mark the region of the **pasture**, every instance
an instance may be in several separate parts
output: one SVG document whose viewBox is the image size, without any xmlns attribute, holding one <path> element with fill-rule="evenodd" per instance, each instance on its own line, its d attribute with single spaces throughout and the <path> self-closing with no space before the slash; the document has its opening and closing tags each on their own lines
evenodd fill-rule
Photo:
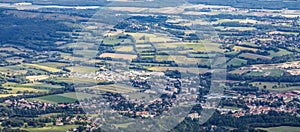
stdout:
<svg viewBox="0 0 300 132">
<path fill-rule="evenodd" d="M 268 76 L 279 77 L 283 75 L 284 73 L 284 71 L 277 69 L 269 69 L 265 70 L 262 70 L 252 71 L 246 75 L 251 76 L 264 76 L 264 77 Z"/>
<path fill-rule="evenodd" d="M 94 90 L 99 90 L 104 92 L 117 93 L 129 93 L 137 91 L 138 89 L 131 87 L 132 86 L 123 85 L 117 84 L 119 85 L 113 84 L 111 85 L 98 85 L 91 88 Z"/>
<path fill-rule="evenodd" d="M 269 52 L 271 57 L 276 57 L 286 55 L 291 54 L 293 53 L 284 49 L 279 49 L 279 51 L 278 52 L 270 51 Z"/>
<path fill-rule="evenodd" d="M 234 46 L 233 49 L 235 52 L 246 51 L 253 51 L 255 52 L 259 49 L 245 47 L 239 46 Z"/>
<path fill-rule="evenodd" d="M 6 91 L 12 94 L 18 94 L 20 92 L 48 92 L 48 90 L 46 89 L 41 89 L 34 87 L 32 87 L 29 85 L 26 86 L 25 84 L 19 84 L 7 82 L 8 83 L 3 84 L 3 87 L 7 89 Z"/>
<path fill-rule="evenodd" d="M 43 80 L 47 79 L 51 76 L 47 75 L 37 75 L 33 76 L 26 76 L 26 79 L 32 82 Z"/>
<path fill-rule="evenodd" d="M 28 127 L 29 128 L 24 128 L 22 129 L 28 131 L 33 132 L 65 132 L 71 129 L 76 128 L 79 126 L 77 125 L 65 125 L 63 126 L 50 126 L 39 128 L 34 128 Z"/>
<path fill-rule="evenodd" d="M 272 58 L 273 57 L 259 55 L 257 54 L 248 53 L 244 53 L 238 56 L 240 57 L 254 60 L 260 59 L 267 60 L 271 60 Z"/>
<path fill-rule="evenodd" d="M 133 46 L 115 46 L 114 48 L 116 52 L 133 52 L 134 50 Z"/>
<path fill-rule="evenodd" d="M 83 73 L 95 73 L 96 72 L 98 68 L 94 67 L 82 66 L 71 66 L 73 67 L 68 67 L 66 68 L 72 72 Z"/>
<path fill-rule="evenodd" d="M 36 64 L 24 64 L 24 66 L 30 68 L 34 68 L 42 70 L 53 73 L 62 72 L 62 70 L 60 69 L 54 68 L 47 66 Z"/>
<path fill-rule="evenodd" d="M 284 83 L 280 82 L 282 83 L 274 82 L 252 82 L 251 84 L 254 86 L 259 87 L 257 88 L 263 89 L 265 86 L 267 90 L 276 91 L 283 91 L 281 92 L 296 90 L 300 90 L 300 86 L 292 86 L 295 84 L 300 84 L 298 83 Z"/>
<path fill-rule="evenodd" d="M 236 58 L 234 58 L 228 62 L 227 65 L 228 66 L 241 66 L 247 64 L 247 60 Z"/>
<path fill-rule="evenodd" d="M 106 58 L 119 59 L 128 60 L 132 60 L 138 57 L 137 56 L 137 55 L 128 54 L 124 54 L 110 53 L 104 53 L 99 56 L 102 58 Z"/>
<path fill-rule="evenodd" d="M 300 127 L 296 127 L 286 126 L 279 126 L 281 127 L 277 127 L 263 128 L 258 128 L 264 130 L 265 130 L 269 132 L 299 132 Z"/>
<path fill-rule="evenodd" d="M 85 93 L 81 93 L 71 92 L 72 93 L 67 93 L 61 94 L 51 95 L 35 98 L 31 98 L 28 100 L 35 101 L 39 101 L 52 104 L 67 103 L 74 103 L 75 101 L 84 99 L 94 97 L 95 95 Z"/>
</svg>

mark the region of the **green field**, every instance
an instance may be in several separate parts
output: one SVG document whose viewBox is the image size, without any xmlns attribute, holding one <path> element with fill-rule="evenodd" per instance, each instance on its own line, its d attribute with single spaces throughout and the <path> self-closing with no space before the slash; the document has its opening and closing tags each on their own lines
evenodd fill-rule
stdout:
<svg viewBox="0 0 300 132">
<path fill-rule="evenodd" d="M 267 69 L 269 70 L 256 71 L 252 71 L 246 75 L 250 76 L 270 76 L 279 77 L 283 75 L 284 71 L 277 69 Z"/>
<path fill-rule="evenodd" d="M 279 51 L 278 52 L 270 51 L 269 50 L 270 56 L 274 57 L 286 55 L 291 54 L 293 53 L 284 49 L 279 49 Z"/>
<path fill-rule="evenodd" d="M 82 66 L 71 66 L 73 67 L 68 67 L 66 68 L 72 72 L 85 73 L 95 73 L 96 72 L 98 68 L 94 67 Z"/>
<path fill-rule="evenodd" d="M 75 78 L 71 78 L 57 77 L 59 78 L 49 79 L 46 81 L 57 83 L 66 83 L 78 85 L 83 84 L 91 84 L 91 83 L 95 84 L 99 82 L 100 82 L 102 81 L 98 81 L 94 79 L 84 78 L 77 78 L 73 77 Z"/>
<path fill-rule="evenodd" d="M 285 91 L 300 90 L 300 87 L 298 86 L 288 86 L 286 85 L 293 84 L 297 84 L 296 82 L 294 83 L 280 83 L 280 84 L 277 82 L 252 82 L 251 84 L 254 86 L 259 87 L 257 88 L 263 89 L 264 87 L 265 86 L 267 90 L 278 91 Z"/>
<path fill-rule="evenodd" d="M 280 126 L 282 127 L 277 127 L 263 128 L 258 128 L 264 130 L 265 130 L 269 132 L 299 132 L 300 131 L 300 127 L 296 127 L 284 126 Z"/>
<path fill-rule="evenodd" d="M 32 98 L 29 100 L 34 101 L 39 101 L 53 104 L 64 103 L 72 103 L 78 100 L 80 100 L 93 97 L 94 95 L 83 93 L 79 93 L 71 92 L 73 93 L 68 93 L 53 95 L 45 96 L 36 98 Z"/>
<path fill-rule="evenodd" d="M 268 60 L 272 59 L 272 57 L 259 55 L 257 54 L 248 53 L 244 53 L 239 56 L 240 57 L 241 57 L 249 59 L 255 60 L 259 59 Z"/>
<path fill-rule="evenodd" d="M 32 85 L 26 84 L 19 84 L 7 82 L 8 83 L 3 84 L 3 87 L 7 89 L 6 91 L 13 94 L 17 94 L 19 92 L 26 92 L 24 91 L 29 92 L 47 92 L 49 91 L 45 88 L 34 87 L 33 83 Z"/>
<path fill-rule="evenodd" d="M 131 40 L 129 39 L 122 39 L 118 38 L 125 35 L 124 34 L 119 34 L 119 35 L 107 37 L 103 39 L 103 44 L 110 45 L 115 45 L 127 42 L 131 42 Z"/>
<path fill-rule="evenodd" d="M 130 125 L 135 123 L 133 122 L 128 122 L 130 123 L 117 124 L 112 124 L 116 127 L 119 128 L 126 128 Z"/>
<path fill-rule="evenodd" d="M 133 52 L 134 49 L 133 46 L 117 46 L 114 48 L 116 52 Z"/>
<path fill-rule="evenodd" d="M 77 125 L 66 125 L 62 126 L 52 126 L 40 128 L 26 128 L 22 129 L 30 132 L 65 132 L 73 128 L 77 128 L 79 126 Z"/>
<path fill-rule="evenodd" d="M 63 67 L 71 64 L 67 63 L 63 63 L 53 62 L 46 62 L 44 63 L 39 63 L 39 65 L 50 67 L 55 68 Z"/>
<path fill-rule="evenodd" d="M 124 85 L 117 85 L 114 84 L 110 85 L 101 85 L 93 87 L 91 87 L 93 88 L 91 89 L 98 90 L 105 92 L 116 93 L 129 93 L 133 92 L 138 91 L 138 90 L 130 86 Z"/>
<path fill-rule="evenodd" d="M 22 84 L 21 87 L 26 87 L 38 89 L 56 89 L 63 88 L 63 86 L 57 85 L 47 84 L 47 83 L 33 82 L 35 83 Z"/>
<path fill-rule="evenodd" d="M 36 64 L 24 64 L 24 66 L 33 68 L 40 69 L 45 71 L 54 73 L 58 72 L 62 72 L 62 70 L 60 69 L 54 68 L 47 66 Z"/>
<path fill-rule="evenodd" d="M 227 66 L 232 66 L 230 65 L 235 66 L 241 66 L 247 64 L 247 60 L 236 58 L 235 58 L 231 60 L 227 63 Z"/>
</svg>

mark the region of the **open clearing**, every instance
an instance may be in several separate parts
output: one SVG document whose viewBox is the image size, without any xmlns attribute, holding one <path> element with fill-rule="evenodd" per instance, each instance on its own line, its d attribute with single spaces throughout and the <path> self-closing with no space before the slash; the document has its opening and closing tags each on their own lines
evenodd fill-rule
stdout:
<svg viewBox="0 0 300 132">
<path fill-rule="evenodd" d="M 27 79 L 32 82 L 43 80 L 47 79 L 51 76 L 47 75 L 37 75 L 35 76 L 26 76 L 26 80 Z"/>
<path fill-rule="evenodd" d="M 115 49 L 116 52 L 133 52 L 134 49 L 133 46 L 116 46 Z"/>
<path fill-rule="evenodd" d="M 280 126 L 282 127 L 277 127 L 263 128 L 258 128 L 264 130 L 265 130 L 269 132 L 299 132 L 300 128 L 300 127 L 296 127 L 286 126 Z"/>
<path fill-rule="evenodd" d="M 48 92 L 48 90 L 46 89 L 40 89 L 28 86 L 27 86 L 24 84 L 21 85 L 19 84 L 7 82 L 8 83 L 3 84 L 3 87 L 6 88 L 9 93 L 16 94 L 19 92 L 26 92 L 24 91 L 31 92 Z"/>
<path fill-rule="evenodd" d="M 245 64 L 247 64 L 247 60 L 239 59 L 240 58 L 235 58 L 231 60 L 227 63 L 227 66 L 241 66 Z"/>
<path fill-rule="evenodd" d="M 46 66 L 35 64 L 24 64 L 25 66 L 30 67 L 31 67 L 43 70 L 49 72 L 56 73 L 57 72 L 61 72 L 63 71 L 59 69 Z"/>
<path fill-rule="evenodd" d="M 256 54 L 248 53 L 244 53 L 239 56 L 240 57 L 254 60 L 260 59 L 267 60 L 271 60 L 272 58 L 273 57 L 264 56 Z"/>
<path fill-rule="evenodd" d="M 77 125 L 65 125 L 63 126 L 53 126 L 38 128 L 33 128 L 27 127 L 29 128 L 24 128 L 24 130 L 32 132 L 65 132 L 69 130 L 69 129 L 76 128 L 79 126 Z"/>
<path fill-rule="evenodd" d="M 279 77 L 283 75 L 284 73 L 285 72 L 279 69 L 268 69 L 266 70 L 252 71 L 246 75 L 251 76 L 264 76 L 264 77 L 268 76 Z"/>
<path fill-rule="evenodd" d="M 158 43 L 156 42 L 166 43 L 168 41 L 174 41 L 174 39 L 173 39 L 167 35 L 163 34 L 157 34 L 141 33 L 125 33 L 129 35 L 130 35 L 135 39 L 136 43 L 143 43 L 147 42 Z"/>
<path fill-rule="evenodd" d="M 171 48 L 177 50 L 187 50 L 191 52 L 223 52 L 223 49 L 220 49 L 219 46 L 221 46 L 220 44 L 207 41 L 202 41 L 198 43 L 183 42 L 167 43 L 165 43 L 155 44 L 155 47 L 159 49 Z"/>
<path fill-rule="evenodd" d="M 69 93 L 60 94 L 45 96 L 36 98 L 32 98 L 28 100 L 35 101 L 39 101 L 47 103 L 55 104 L 62 103 L 72 103 L 78 100 L 80 100 L 88 98 L 94 97 L 95 95 L 84 93 L 80 93 L 73 92 Z"/>
<path fill-rule="evenodd" d="M 282 83 L 274 82 L 254 82 L 250 83 L 257 87 L 261 89 L 263 89 L 265 86 L 267 90 L 276 91 L 280 91 L 284 92 L 285 91 L 300 90 L 300 86 L 291 86 L 294 84 L 300 84 L 298 83 L 284 83 L 280 82 Z"/>
<path fill-rule="evenodd" d="M 132 60 L 138 57 L 137 56 L 137 55 L 128 54 L 124 54 L 110 53 L 104 53 L 99 56 L 102 58 L 108 58 L 117 59 Z"/>
<path fill-rule="evenodd" d="M 94 67 L 82 66 L 71 66 L 73 67 L 68 67 L 66 68 L 72 72 L 83 73 L 95 73 L 96 72 L 98 68 Z"/>
<path fill-rule="evenodd" d="M 118 85 L 112 84 L 114 85 L 100 85 L 92 87 L 92 89 L 97 90 L 99 90 L 104 92 L 117 93 L 129 93 L 137 91 L 138 90 L 134 88 L 129 86 L 123 85 Z"/>
<path fill-rule="evenodd" d="M 253 51 L 255 52 L 259 49 L 245 47 L 239 46 L 234 46 L 233 49 L 235 52 L 244 51 Z"/>
</svg>

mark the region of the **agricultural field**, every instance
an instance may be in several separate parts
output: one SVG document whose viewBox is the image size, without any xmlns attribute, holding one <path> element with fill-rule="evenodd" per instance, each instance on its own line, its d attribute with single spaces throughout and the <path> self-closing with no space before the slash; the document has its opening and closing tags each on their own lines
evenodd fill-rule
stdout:
<svg viewBox="0 0 300 132">
<path fill-rule="evenodd" d="M 47 103 L 55 104 L 64 103 L 72 103 L 78 100 L 80 100 L 93 97 L 96 95 L 87 94 L 85 93 L 81 93 L 71 92 L 73 93 L 68 93 L 53 95 L 46 96 L 35 98 L 31 98 L 28 100 L 35 101 L 39 101 Z"/>
<path fill-rule="evenodd" d="M 58 69 L 62 67 L 64 67 L 72 64 L 68 63 L 64 63 L 52 62 L 45 62 L 43 63 L 39 63 L 39 65 L 50 67 L 54 68 L 58 68 Z"/>
<path fill-rule="evenodd" d="M 42 70 L 53 73 L 62 72 L 62 70 L 60 69 L 54 68 L 47 66 L 36 64 L 24 64 L 25 67 L 34 68 Z"/>
<path fill-rule="evenodd" d="M 167 58 L 170 59 L 174 61 L 175 61 L 176 64 L 194 64 L 201 63 L 201 59 L 197 58 L 189 58 L 185 56 L 171 56 Z"/>
<path fill-rule="evenodd" d="M 55 4 L 58 0 L 45 2 L 32 1 L 33 6 L 23 6 L 19 8 L 1 9 L 0 14 L 0 27 L 4 28 L 5 33 L 0 34 L 0 84 L 1 91 L 0 98 L 6 102 L 0 102 L 2 112 L 0 132 L 2 128 L 17 128 L 12 126 L 12 122 L 4 122 L 8 120 L 25 120 L 20 129 L 34 132 L 67 131 L 72 128 L 80 127 L 89 131 L 96 130 L 97 126 L 93 119 L 95 115 L 102 116 L 102 111 L 96 111 L 90 116 L 78 109 L 82 108 L 76 101 L 100 96 L 88 93 L 102 94 L 115 102 L 110 104 L 94 101 L 86 102 L 86 106 L 112 106 L 112 112 L 124 112 L 126 116 L 139 118 L 140 111 L 147 112 L 154 115 L 158 115 L 172 107 L 186 104 L 176 101 L 186 101 L 190 99 L 185 97 L 190 92 L 201 94 L 199 98 L 201 106 L 208 106 L 205 96 L 211 94 L 210 87 L 219 87 L 213 84 L 215 78 L 218 86 L 225 88 L 222 102 L 218 104 L 217 108 L 223 108 L 217 122 L 214 116 L 203 125 L 195 127 L 189 124 L 196 120 L 196 115 L 178 126 L 179 131 L 188 128 L 192 131 L 204 131 L 209 129 L 218 131 L 239 131 L 243 129 L 255 129 L 253 124 L 276 126 L 289 120 L 298 125 L 297 118 L 299 100 L 291 98 L 299 97 L 294 90 L 300 90 L 299 34 L 300 30 L 300 11 L 290 10 L 289 6 L 296 1 L 287 1 L 288 8 L 266 10 L 261 4 L 276 3 L 268 5 L 281 8 L 277 1 L 262 1 L 228 2 L 214 1 L 212 5 L 205 5 L 212 1 L 206 0 L 202 3 L 198 0 L 188 0 L 189 4 L 184 4 L 174 8 L 171 2 L 161 4 L 159 2 L 147 9 L 147 4 L 137 2 L 139 7 L 133 7 L 136 0 L 116 0 L 106 1 L 94 7 L 96 0 L 87 0 L 83 8 L 75 1 L 66 3 L 62 0 L 59 4 Z M 182 75 L 193 75 L 200 78 L 200 82 L 190 79 L 167 77 L 168 84 L 164 87 L 165 80 L 160 83 L 162 96 L 155 97 L 152 90 L 145 90 L 140 88 L 152 86 L 148 72 L 159 71 L 158 75 L 163 76 L 163 71 L 169 74 Z M 123 122 L 109 122 L 115 131 L 130 128 L 136 123 L 130 119 Z M 58 105 L 51 105 L 51 108 L 41 112 L 37 106 L 45 106 L 44 103 L 54 104 L 69 103 L 72 107 L 66 107 L 67 114 L 61 111 Z M 281 102 L 264 95 L 290 95 L 292 102 Z M 117 4 L 106 8 L 108 15 L 94 13 L 105 4 L 122 2 L 124 7 Z M 294 131 L 299 128 L 281 126 L 283 127 L 261 128 L 270 131 Z M 214 69 L 214 66 L 227 66 L 228 80 L 219 78 L 223 69 Z M 182 96 L 178 87 L 185 88 L 186 84 L 199 84 L 199 86 L 188 88 L 187 94 Z M 33 128 L 29 121 L 37 124 L 45 118 L 52 120 L 46 123 L 40 123 L 46 127 Z M 138 99 L 151 101 L 151 105 L 139 104 Z M 54 122 L 61 119 L 65 126 L 54 126 Z M 3 4 L 9 7 L 17 6 L 11 2 L 19 0 L 6 0 L 9 4 Z M 263 106 L 263 111 L 250 110 L 255 106 Z M 120 81 L 128 76 L 131 82 Z M 269 122 L 268 119 L 274 119 L 280 123 Z M 286 114 L 273 114 L 278 110 Z M 257 4 L 258 8 L 247 8 Z M 119 17 L 122 19 L 110 19 L 110 17 Z M 263 99 L 256 98 L 263 93 Z M 125 77 L 120 73 L 125 69 Z M 76 114 L 71 114 L 72 110 L 76 110 Z M 20 96 L 18 97 L 4 98 L 10 96 Z M 18 102 L 10 106 L 10 102 Z M 102 123 L 106 124 L 104 120 L 98 120 Z M 214 5 L 220 2 L 222 6 Z M 238 6 L 239 8 L 232 7 L 227 5 Z M 133 104 L 128 99 L 135 100 Z M 35 114 L 40 111 L 43 115 Z M 93 73 L 101 71 L 99 75 Z M 117 84 L 110 84 L 115 80 Z M 226 120 L 230 120 L 229 127 Z M 236 121 L 240 125 L 233 125 Z M 165 127 L 159 123 L 158 127 Z M 271 112 L 266 110 L 277 109 Z M 20 10 L 24 8 L 31 11 Z M 23 98 L 30 101 L 19 100 Z M 26 113 L 21 109 L 26 108 Z M 100 17 L 99 21 L 94 17 Z M 104 80 L 95 80 L 100 78 Z"/>
<path fill-rule="evenodd" d="M 123 37 L 127 36 L 123 34 L 117 34 L 119 35 L 111 36 L 104 38 L 102 43 L 106 45 L 113 45 L 111 46 L 127 43 L 131 43 L 131 40 L 129 39 L 123 39 Z"/>
<path fill-rule="evenodd" d="M 257 29 L 253 27 L 229 27 L 217 26 L 219 27 L 215 27 L 215 29 L 218 29 L 223 31 L 232 30 L 244 31 L 255 30 Z"/>
<path fill-rule="evenodd" d="M 112 53 L 104 53 L 100 55 L 101 58 L 105 58 L 109 57 L 107 58 L 118 59 L 129 60 L 129 61 L 134 59 L 137 58 L 137 55 L 128 54 L 124 54 Z"/>
<path fill-rule="evenodd" d="M 276 91 L 280 91 L 284 92 L 285 91 L 300 90 L 300 86 L 293 86 L 296 84 L 300 84 L 298 83 L 289 83 L 279 82 L 281 83 L 277 82 L 253 82 L 251 83 L 254 87 L 255 86 L 261 89 L 262 89 L 266 88 L 267 90 Z"/>
<path fill-rule="evenodd" d="M 138 90 L 130 86 L 122 85 L 117 85 L 113 84 L 111 85 L 100 85 L 92 87 L 92 89 L 97 90 L 103 91 L 104 92 L 119 93 L 129 93 L 133 92 L 138 91 Z"/>
<path fill-rule="evenodd" d="M 73 67 L 68 67 L 66 68 L 72 72 L 83 73 L 94 73 L 98 70 L 97 69 L 96 67 L 80 66 L 71 66 Z"/>
<path fill-rule="evenodd" d="M 133 46 L 116 46 L 115 49 L 116 52 L 127 52 L 131 53 L 135 51 L 134 50 Z"/>
<path fill-rule="evenodd" d="M 6 91 L 12 94 L 19 94 L 21 92 L 44 92 L 44 93 L 49 91 L 47 89 L 43 89 L 33 86 L 28 85 L 30 84 L 21 84 L 11 83 L 9 82 L 2 85 L 2 86 L 7 89 Z"/>
<path fill-rule="evenodd" d="M 18 96 L 22 94 L 0 94 L 0 98 L 3 98 L 11 96 Z"/>
<path fill-rule="evenodd" d="M 299 130 L 300 128 L 298 127 L 284 126 L 280 126 L 282 127 L 277 127 L 263 128 L 258 128 L 269 132 L 286 132 L 284 131 L 289 132 L 299 132 Z"/>
<path fill-rule="evenodd" d="M 234 58 L 228 62 L 227 65 L 228 66 L 241 66 L 247 64 L 247 60 L 236 58 Z"/>
<path fill-rule="evenodd" d="M 259 49 L 245 47 L 239 46 L 234 46 L 233 49 L 235 52 L 246 51 L 253 51 L 255 52 Z"/>
<path fill-rule="evenodd" d="M 98 81 L 94 79 L 84 78 L 72 77 L 66 78 L 68 77 L 59 77 L 57 78 L 48 79 L 45 81 L 49 82 L 58 83 L 65 83 L 79 85 L 94 83 L 96 84 L 97 83 L 102 81 Z"/>
<path fill-rule="evenodd" d="M 98 48 L 95 48 L 95 50 L 88 50 L 84 49 L 85 50 L 80 50 L 76 51 L 75 49 L 74 54 L 82 56 L 82 58 L 93 58 L 97 56 L 97 52 L 98 52 L 96 49 Z"/>
<path fill-rule="evenodd" d="M 133 37 L 136 42 L 136 44 L 148 42 L 156 43 L 160 42 L 161 43 L 165 43 L 169 41 L 173 41 L 175 40 L 170 37 L 164 34 L 157 34 L 141 33 L 125 33 Z"/>
<path fill-rule="evenodd" d="M 112 124 L 116 127 L 119 128 L 126 128 L 130 125 L 135 123 L 133 122 L 128 122 L 130 123 L 117 124 Z"/>
<path fill-rule="evenodd" d="M 155 47 L 159 49 L 170 48 L 176 49 L 179 50 L 186 50 L 192 52 L 223 52 L 223 49 L 218 48 L 222 45 L 219 44 L 207 41 L 202 41 L 198 43 L 179 42 L 171 43 L 167 43 L 155 44 Z"/>
<path fill-rule="evenodd" d="M 21 65 L 14 65 L 16 66 L 12 66 L 0 67 L 0 73 L 6 75 L 18 75 L 25 74 L 27 73 L 27 69 Z"/>
<path fill-rule="evenodd" d="M 252 71 L 246 75 L 249 76 L 264 76 L 264 77 L 268 76 L 279 77 L 283 75 L 284 73 L 285 72 L 279 69 L 267 69 L 269 70 L 264 70 Z"/>
<path fill-rule="evenodd" d="M 77 128 L 79 126 L 77 125 L 66 125 L 62 126 L 48 126 L 40 128 L 30 128 L 30 127 L 22 129 L 24 130 L 32 132 L 65 132 L 71 129 Z"/>
<path fill-rule="evenodd" d="M 259 59 L 268 60 L 272 59 L 272 57 L 264 56 L 256 54 L 248 53 L 244 53 L 238 56 L 240 57 L 250 59 L 255 60 Z"/>
<path fill-rule="evenodd" d="M 47 79 L 51 76 L 48 75 L 36 75 L 32 76 L 26 76 L 26 79 L 32 82 L 34 82 Z"/>
<path fill-rule="evenodd" d="M 243 70 L 238 69 L 228 72 L 231 74 L 235 74 L 242 75 L 248 72 L 248 70 Z"/>
<path fill-rule="evenodd" d="M 6 61 L 12 63 L 24 63 L 22 62 L 26 59 L 19 57 L 10 57 L 12 58 L 7 58 Z"/>
<path fill-rule="evenodd" d="M 293 53 L 284 49 L 279 49 L 279 51 L 278 52 L 270 51 L 269 52 L 271 57 L 276 57 L 286 55 L 291 54 Z"/>
</svg>

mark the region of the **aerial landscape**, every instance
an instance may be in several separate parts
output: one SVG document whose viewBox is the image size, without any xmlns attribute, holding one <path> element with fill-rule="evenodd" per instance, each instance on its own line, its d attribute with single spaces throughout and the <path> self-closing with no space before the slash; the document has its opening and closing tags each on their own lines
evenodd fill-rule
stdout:
<svg viewBox="0 0 300 132">
<path fill-rule="evenodd" d="M 0 132 L 97 132 L 116 131 L 127 132 L 143 131 L 200 132 L 205 131 L 228 132 L 300 132 L 300 0 L 178 0 L 172 1 L 162 0 L 6 0 L 0 0 Z"/>
</svg>

